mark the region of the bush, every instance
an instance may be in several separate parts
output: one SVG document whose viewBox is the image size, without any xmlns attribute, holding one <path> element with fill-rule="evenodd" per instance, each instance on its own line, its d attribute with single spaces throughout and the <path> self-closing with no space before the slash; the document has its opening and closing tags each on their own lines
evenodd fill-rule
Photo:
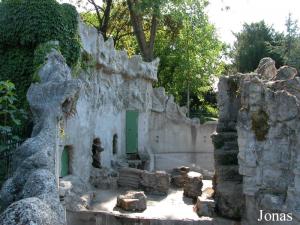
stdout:
<svg viewBox="0 0 300 225">
<path fill-rule="evenodd" d="M 32 75 L 37 68 L 33 61 L 36 47 L 43 43 L 53 40 L 59 41 L 60 49 L 63 55 L 66 59 L 69 66 L 76 65 L 80 54 L 80 45 L 77 30 L 78 21 L 77 19 L 78 15 L 75 7 L 68 4 L 61 5 L 54 0 L 5 0 L 0 3 L 0 80 L 10 80 L 15 83 L 17 91 L 17 96 L 21 99 L 20 103 L 23 106 L 26 101 L 26 92 L 32 80 Z"/>
<path fill-rule="evenodd" d="M 15 87 L 13 83 L 9 81 L 0 81 L 0 138 L 0 152 L 8 147 L 8 141 L 12 143 L 14 142 L 18 142 L 21 138 L 13 131 L 20 127 L 21 123 L 22 120 L 26 119 L 26 115 L 24 111 L 22 110 L 17 109 L 15 105 L 17 101 L 15 93 Z"/>
</svg>

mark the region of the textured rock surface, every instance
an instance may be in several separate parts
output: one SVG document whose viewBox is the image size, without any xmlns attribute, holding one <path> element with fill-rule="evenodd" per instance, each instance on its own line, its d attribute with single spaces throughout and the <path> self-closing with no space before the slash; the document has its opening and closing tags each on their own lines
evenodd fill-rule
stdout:
<svg viewBox="0 0 300 225">
<path fill-rule="evenodd" d="M 245 212 L 242 217 L 242 225 L 275 224 L 299 224 L 300 185 L 299 180 L 299 127 L 299 120 L 300 80 L 295 75 L 295 69 L 284 67 L 274 73 L 273 63 L 269 60 L 270 69 L 257 70 L 259 74 L 253 73 L 220 78 L 219 91 L 220 120 L 218 127 L 218 133 L 213 137 L 217 155 L 220 148 L 223 152 L 227 151 L 225 145 L 229 142 L 228 133 L 223 132 L 226 127 L 234 131 L 235 141 L 238 140 L 238 146 L 232 144 L 228 150 L 235 148 L 235 153 L 230 157 L 216 157 L 216 192 L 215 197 L 218 213 L 224 216 L 231 214 L 242 215 L 232 212 L 232 205 L 240 204 L 241 209 Z M 289 222 L 280 221 L 266 222 L 258 222 L 260 210 L 269 213 L 292 213 L 294 219 Z M 235 119 L 235 126 L 228 125 L 231 117 Z M 230 108 L 235 108 L 235 113 L 230 115 Z M 231 166 L 224 170 L 224 163 Z M 236 185 L 236 182 L 243 182 L 242 186 Z M 238 165 L 238 173 L 233 165 Z M 235 96 L 234 102 L 230 96 Z M 238 148 L 238 157 L 235 155 Z M 233 80 L 236 85 L 231 85 Z M 228 171 L 234 167 L 234 171 Z M 242 174 L 242 180 L 238 175 Z M 227 88 L 233 86 L 238 88 Z M 273 81 L 269 80 L 273 77 Z"/>
<path fill-rule="evenodd" d="M 27 98 L 33 114 L 35 123 L 33 131 L 32 137 L 26 141 L 15 151 L 13 159 L 14 175 L 4 185 L 1 191 L 1 199 L 7 208 L 0 217 L 0 224 L 13 225 L 35 224 L 38 225 L 60 225 L 65 224 L 64 211 L 62 205 L 60 204 L 57 186 L 57 179 L 55 167 L 55 160 L 57 152 L 57 138 L 59 134 L 59 121 L 64 119 L 73 107 L 64 108 L 65 102 L 75 102 L 76 96 L 80 88 L 80 82 L 71 78 L 70 70 L 67 66 L 64 58 L 57 51 L 53 50 L 48 55 L 46 62 L 39 72 L 41 82 L 33 84 L 30 87 L 27 94 Z"/>
<path fill-rule="evenodd" d="M 256 219 L 260 210 L 271 212 L 293 213 L 294 216 L 292 224 L 298 224 L 297 214 L 300 194 L 299 192 L 300 188 L 297 183 L 298 171 L 297 161 L 299 157 L 299 94 L 300 80 L 296 78 L 282 81 L 270 82 L 265 81 L 258 78 L 254 75 L 247 75 L 241 82 L 241 102 L 242 108 L 240 109 L 237 130 L 238 128 L 239 156 L 239 170 L 243 177 L 243 191 L 246 196 L 246 214 L 245 223 L 258 224 Z M 254 125 L 259 121 L 259 125 Z"/>
<path fill-rule="evenodd" d="M 145 192 L 135 191 L 129 191 L 124 195 L 122 195 L 118 196 L 117 200 L 117 204 L 116 206 L 124 210 L 129 211 L 144 211 L 147 207 L 147 199 L 145 194 L 143 193 Z"/>
<path fill-rule="evenodd" d="M 195 198 L 195 199 L 202 194 L 202 190 L 203 182 L 202 183 L 203 178 L 202 174 L 195 172 L 189 172 L 187 175 L 186 182 L 184 186 L 184 194 L 186 197 Z"/>
<path fill-rule="evenodd" d="M 275 65 L 275 61 L 272 59 L 268 57 L 261 59 L 258 66 L 256 70 L 257 73 L 261 75 L 262 78 L 268 80 L 274 78 L 277 72 L 276 66 Z"/>
<path fill-rule="evenodd" d="M 171 182 L 174 186 L 179 188 L 183 188 L 186 182 L 188 171 L 189 173 L 190 169 L 191 168 L 182 166 L 183 167 L 178 167 L 173 169 L 171 176 Z"/>
<path fill-rule="evenodd" d="M 284 80 L 293 79 L 297 74 L 298 73 L 296 69 L 292 67 L 287 66 L 283 66 L 279 68 L 275 77 L 274 76 L 274 80 Z"/>
</svg>

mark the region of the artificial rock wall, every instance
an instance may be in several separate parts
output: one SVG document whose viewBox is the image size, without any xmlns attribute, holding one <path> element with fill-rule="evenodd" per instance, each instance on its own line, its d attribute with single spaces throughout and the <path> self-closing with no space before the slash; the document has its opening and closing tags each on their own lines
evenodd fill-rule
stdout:
<svg viewBox="0 0 300 225">
<path fill-rule="evenodd" d="M 157 74 L 158 60 L 149 63 L 143 62 L 140 56 L 129 57 L 125 51 L 119 51 L 114 48 L 112 40 L 104 41 L 102 36 L 93 28 L 80 23 L 79 32 L 83 45 L 83 50 L 87 60 L 87 68 L 77 75 L 83 84 L 78 97 L 75 116 L 68 118 L 63 125 L 65 132 L 63 143 L 60 150 L 62 152 L 64 146 L 72 146 L 71 173 L 79 178 L 84 182 L 88 182 L 91 172 L 93 139 L 100 138 L 102 146 L 104 150 L 101 154 L 101 162 L 102 166 L 110 168 L 126 158 L 126 110 L 134 110 L 139 112 L 138 123 L 138 153 L 147 158 L 146 170 L 171 170 L 179 165 L 192 166 L 198 171 L 203 171 L 210 175 L 213 170 L 213 147 L 209 136 L 215 129 L 216 123 L 201 125 L 198 120 L 192 120 L 186 117 L 186 109 L 175 104 L 173 97 L 166 94 L 163 88 L 153 88 L 153 83 L 157 81 Z M 112 144 L 114 135 L 118 136 L 117 153 L 113 155 Z"/>
<path fill-rule="evenodd" d="M 193 162 L 198 163 L 193 156 L 198 152 L 206 152 L 207 161 L 212 161 L 213 155 L 212 145 L 204 144 L 205 148 L 201 148 L 201 140 L 207 140 L 207 131 L 203 132 L 203 128 L 197 121 L 188 119 L 185 115 L 185 109 L 180 107 L 174 102 L 172 97 L 166 96 L 162 88 L 155 89 L 151 87 L 156 80 L 158 60 L 149 63 L 143 62 L 140 56 L 128 57 L 127 52 L 115 50 L 112 40 L 104 41 L 102 36 L 96 30 L 80 22 L 78 31 L 82 42 L 82 53 L 81 68 L 73 71 L 67 66 L 65 60 L 60 53 L 54 50 L 47 55 L 46 61 L 39 71 L 40 81 L 29 88 L 27 96 L 34 118 L 34 126 L 32 137 L 24 142 L 16 151 L 13 158 L 14 168 L 14 174 L 3 186 L 1 192 L 1 200 L 7 209 L 0 215 L 0 224 L 11 225 L 35 224 L 42 225 L 61 225 L 66 223 L 65 211 L 60 202 L 59 197 L 71 197 L 64 200 L 66 204 L 81 211 L 82 200 L 81 195 L 90 190 L 91 175 L 102 179 L 101 174 L 106 172 L 99 169 L 96 172 L 92 165 L 93 158 L 92 148 L 94 138 L 100 138 L 102 151 L 100 160 L 103 167 L 123 166 L 119 158 L 126 157 L 125 144 L 125 116 L 127 110 L 135 110 L 139 112 L 138 124 L 138 150 L 141 155 L 147 155 L 149 159 L 146 167 L 150 170 L 160 168 L 159 163 L 155 165 L 155 154 L 174 148 L 176 152 L 192 153 L 190 158 L 184 161 L 185 166 Z M 70 151 L 69 166 L 69 175 L 64 179 L 60 179 L 62 150 L 67 146 Z M 117 152 L 113 153 L 113 135 L 118 135 Z M 184 127 L 183 131 L 178 133 L 173 130 Z M 168 169 L 182 165 L 169 164 Z"/>
<path fill-rule="evenodd" d="M 299 119 L 300 81 L 296 70 L 290 67 L 281 67 L 278 71 L 275 67 L 275 62 L 269 58 L 263 58 L 255 73 L 234 75 L 221 78 L 219 85 L 219 97 L 220 117 L 216 137 L 224 136 L 224 128 L 234 131 L 238 141 L 238 154 L 232 155 L 231 160 L 236 167 L 238 161 L 238 173 L 233 173 L 231 177 L 216 172 L 216 199 L 220 215 L 225 216 L 229 207 L 224 207 L 223 201 L 233 207 L 234 202 L 241 204 L 241 213 L 237 214 L 242 221 L 242 225 L 269 224 L 299 224 L 300 196 L 299 169 L 300 145 L 299 138 L 300 126 Z M 233 184 L 237 178 L 242 183 L 236 190 L 241 197 L 237 199 L 235 194 L 222 195 L 222 181 L 220 187 L 218 181 L 226 178 Z M 228 139 L 220 138 L 222 152 L 227 155 L 225 148 Z M 217 170 L 223 166 L 216 156 L 215 164 Z M 258 222 L 262 211 L 263 220 Z M 221 192 L 221 202 L 217 192 Z M 216 145 L 215 156 L 219 151 Z M 287 215 L 292 215 L 292 222 Z"/>
</svg>

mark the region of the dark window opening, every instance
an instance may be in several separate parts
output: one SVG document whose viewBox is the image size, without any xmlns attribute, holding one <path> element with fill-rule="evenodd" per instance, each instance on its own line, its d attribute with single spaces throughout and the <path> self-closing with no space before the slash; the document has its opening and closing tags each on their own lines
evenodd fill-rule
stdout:
<svg viewBox="0 0 300 225">
<path fill-rule="evenodd" d="M 100 138 L 96 138 L 93 140 L 92 151 L 92 166 L 95 168 L 102 168 L 101 163 L 101 152 L 105 150 L 101 147 L 101 142 Z"/>
<path fill-rule="evenodd" d="M 117 134 L 114 134 L 113 137 L 112 145 L 113 155 L 117 154 L 118 150 L 118 138 Z"/>
</svg>

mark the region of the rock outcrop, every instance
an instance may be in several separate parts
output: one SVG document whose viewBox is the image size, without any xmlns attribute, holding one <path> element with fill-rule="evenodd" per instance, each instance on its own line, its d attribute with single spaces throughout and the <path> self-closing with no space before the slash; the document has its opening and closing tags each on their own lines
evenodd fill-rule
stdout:
<svg viewBox="0 0 300 225">
<path fill-rule="evenodd" d="M 300 80 L 296 75 L 295 69 L 288 67 L 283 67 L 278 70 L 274 71 L 274 64 L 271 60 L 267 60 L 266 66 L 256 69 L 258 73 L 242 74 L 220 78 L 219 91 L 220 120 L 218 127 L 218 134 L 214 136 L 214 140 L 217 154 L 219 149 L 226 153 L 225 143 L 229 143 L 228 139 L 221 138 L 222 134 L 229 135 L 222 128 L 230 128 L 230 132 L 234 131 L 234 141 L 238 140 L 238 146 L 234 143 L 235 153 L 225 161 L 231 161 L 230 166 L 235 165 L 234 170 L 222 170 L 218 171 L 224 161 L 216 157 L 216 202 L 218 213 L 224 216 L 228 215 L 225 203 L 239 204 L 244 213 L 239 215 L 243 225 L 275 224 L 299 224 L 299 215 L 300 191 L 299 174 L 300 144 L 299 140 L 300 124 L 299 118 L 300 102 Z M 226 179 L 232 183 L 242 181 L 242 185 L 227 186 L 230 191 L 226 194 L 220 195 L 219 191 L 224 192 L 224 184 Z M 263 221 L 257 221 L 263 211 Z M 288 215 L 293 216 L 290 222 Z M 237 165 L 239 174 L 235 170 Z M 270 216 L 275 218 L 270 221 Z M 234 123 L 230 124 L 233 119 Z"/>
<path fill-rule="evenodd" d="M 71 78 L 71 72 L 61 54 L 54 49 L 47 55 L 47 61 L 39 71 L 40 82 L 31 85 L 27 94 L 27 98 L 31 108 L 35 123 L 31 139 L 26 140 L 15 152 L 13 159 L 13 167 L 14 171 L 13 175 L 3 186 L 1 192 L 1 200 L 7 208 L 0 216 L 0 224 L 11 225 L 38 224 L 36 225 L 60 225 L 65 224 L 64 210 L 60 202 L 57 185 L 57 173 L 55 165 L 56 155 L 57 136 L 59 136 L 59 124 L 73 110 L 72 105 L 76 100 L 76 96 L 81 87 L 79 81 Z"/>
<path fill-rule="evenodd" d="M 275 65 L 275 61 L 272 59 L 268 57 L 261 59 L 257 68 L 255 72 L 261 76 L 263 78 L 261 79 L 266 79 L 266 80 L 274 78 L 277 72 L 276 66 Z"/>
</svg>

